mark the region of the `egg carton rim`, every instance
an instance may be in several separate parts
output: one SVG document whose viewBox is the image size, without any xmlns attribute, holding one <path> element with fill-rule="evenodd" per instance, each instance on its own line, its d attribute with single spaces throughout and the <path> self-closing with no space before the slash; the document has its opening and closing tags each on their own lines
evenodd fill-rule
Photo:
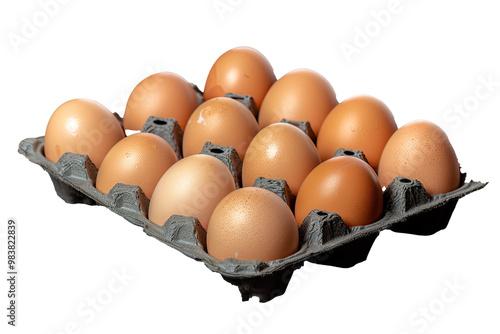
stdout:
<svg viewBox="0 0 500 334">
<path fill-rule="evenodd" d="M 402 213 L 395 214 L 384 210 L 384 215 L 377 221 L 368 225 L 351 228 L 349 234 L 335 239 L 322 245 L 308 245 L 308 247 L 302 247 L 295 253 L 285 258 L 266 262 L 258 260 L 249 261 L 245 260 L 227 259 L 223 261 L 219 261 L 200 249 L 162 239 L 159 230 L 165 227 L 154 224 L 146 218 L 147 213 L 131 210 L 122 210 L 112 201 L 117 200 L 112 193 L 104 194 L 96 189 L 85 175 L 69 176 L 63 174 L 67 169 L 61 166 L 75 157 L 79 156 L 84 161 L 91 161 L 86 155 L 70 154 L 55 163 L 47 159 L 43 154 L 44 136 L 39 137 L 24 139 L 19 145 L 19 152 L 32 162 L 40 166 L 52 176 L 57 178 L 66 184 L 92 199 L 99 205 L 104 206 L 136 225 L 141 226 L 146 233 L 158 239 L 169 246 L 198 261 L 202 261 L 210 270 L 231 278 L 249 278 L 270 275 L 277 271 L 283 270 L 293 265 L 299 265 L 305 261 L 314 262 L 314 258 L 333 251 L 337 248 L 341 247 L 358 239 L 374 236 L 424 212 L 429 212 L 445 205 L 451 201 L 455 201 L 473 192 L 483 188 L 488 184 L 474 181 L 465 182 L 457 189 L 448 193 L 429 196 L 429 201 L 418 205 Z M 130 189 L 134 189 L 138 197 L 144 196 L 140 187 L 133 186 L 124 191 L 130 193 Z M 90 174 L 97 172 L 94 165 L 87 162 L 87 168 Z M 88 189 L 95 189 L 89 192 Z"/>
</svg>

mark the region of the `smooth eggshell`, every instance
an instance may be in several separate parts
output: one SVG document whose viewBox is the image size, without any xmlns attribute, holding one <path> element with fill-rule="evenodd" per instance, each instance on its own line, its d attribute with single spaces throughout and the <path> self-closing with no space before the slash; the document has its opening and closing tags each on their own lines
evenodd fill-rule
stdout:
<svg viewBox="0 0 500 334">
<path fill-rule="evenodd" d="M 99 168 L 105 156 L 112 147 L 119 141 L 126 136 L 118 120 L 109 110 L 99 103 L 88 99 L 74 99 L 64 103 L 54 111 L 48 123 L 45 134 L 44 150 L 46 158 L 56 163 L 64 153 L 69 152 L 88 155 L 94 164 Z"/>
<path fill-rule="evenodd" d="M 104 159 L 98 174 L 96 182 L 96 188 L 103 193 L 108 193 L 116 183 L 120 183 L 140 186 L 147 197 L 151 198 L 155 186 L 167 169 L 169 169 L 177 160 L 175 153 L 171 146 L 163 139 L 155 134 L 145 133 L 138 133 L 127 137 L 116 144 L 108 153 Z"/>
<path fill-rule="evenodd" d="M 252 112 L 241 103 L 233 99 L 225 97 L 219 97 L 207 101 L 201 104 L 192 114 L 186 126 L 183 138 L 183 156 L 188 156 L 199 153 L 206 141 L 211 141 L 214 145 L 230 146 L 234 147 L 243 161 L 247 148 L 253 138 L 259 130 L 258 124 Z"/>
<path fill-rule="evenodd" d="M 251 95 L 259 108 L 268 90 L 276 80 L 272 67 L 268 60 L 259 52 L 253 48 L 245 47 L 237 47 L 226 52 L 217 59 L 210 71 L 205 84 L 204 95 L 205 100 L 223 96 L 227 93 L 231 93 L 245 95 Z"/>
<path fill-rule="evenodd" d="M 296 126 L 285 123 L 277 123 L 268 126 L 260 131 L 254 138 L 249 146 L 243 163 L 242 172 L 243 184 L 245 187 L 252 186 L 259 176 L 275 179 L 282 179 L 286 180 L 293 194 L 296 195 L 303 181 L 309 173 L 312 170 L 321 162 L 315 146 L 311 139 L 301 130 Z"/>
<path fill-rule="evenodd" d="M 397 176 L 420 180 L 429 195 L 444 193 L 457 189 L 460 184 L 460 167 L 454 150 L 445 132 L 437 125 L 428 121 L 414 121 L 403 126 L 394 133 L 387 143 L 381 156 L 378 172 L 381 185 L 386 187 Z"/>
<path fill-rule="evenodd" d="M 137 130 L 141 130 L 144 124 L 150 116 L 154 116 L 164 118 L 173 118 L 177 120 L 180 127 L 184 129 L 185 125 L 193 111 L 197 108 L 198 102 L 195 91 L 187 81 L 179 75 L 168 72 L 160 72 L 152 75 L 144 79 L 135 87 L 130 96 L 127 103 L 124 115 L 123 121 L 125 129 Z"/>
<path fill-rule="evenodd" d="M 297 226 L 290 208 L 280 197 L 268 190 L 254 187 L 249 187 L 236 190 L 222 199 L 215 209 L 210 220 L 207 233 L 207 250 L 209 254 L 220 260 L 231 258 L 242 260 L 254 260 L 269 261 L 287 257 L 297 251 L 299 238 Z"/>
<path fill-rule="evenodd" d="M 299 227 L 311 210 L 316 209 L 338 213 L 347 226 L 360 226 L 372 223 L 379 219 L 383 212 L 383 193 L 376 174 L 370 165 L 358 158 L 347 156 L 339 156 L 325 161 L 316 167 L 305 179 L 296 198 L 295 211 L 295 217 Z"/>
<path fill-rule="evenodd" d="M 277 81 L 269 90 L 265 97 L 259 112 L 259 124 L 262 129 L 271 124 L 279 122 L 284 118 L 288 120 L 299 121 L 309 121 L 314 132 L 317 135 L 324 120 L 327 115 L 338 103 L 335 92 L 331 85 L 323 76 L 316 72 L 308 69 L 300 69 L 289 72 Z"/>
<path fill-rule="evenodd" d="M 209 155 L 197 154 L 185 158 L 179 161 L 170 168 L 161 178 L 157 185 L 151 198 L 149 209 L 149 219 L 154 223 L 161 226 L 170 216 L 175 214 L 199 218 L 198 219 L 205 229 L 207 228 L 212 212 L 221 199 L 229 193 L 235 190 L 234 179 L 226 165 L 218 159 Z"/>
<path fill-rule="evenodd" d="M 377 170 L 380 158 L 385 145 L 393 133 L 398 129 L 393 115 L 389 109 L 382 101 L 370 96 L 356 96 L 343 101 L 334 108 L 328 115 L 324 121 L 317 137 L 317 145 L 320 156 L 323 161 L 331 158 L 337 149 L 342 148 L 349 150 L 358 150 L 363 151 L 367 160 L 375 171 Z"/>
</svg>

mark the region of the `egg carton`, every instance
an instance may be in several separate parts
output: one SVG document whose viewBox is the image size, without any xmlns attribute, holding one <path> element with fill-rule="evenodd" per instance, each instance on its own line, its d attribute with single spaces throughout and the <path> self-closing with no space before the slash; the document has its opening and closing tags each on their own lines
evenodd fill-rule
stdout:
<svg viewBox="0 0 500 334">
<path fill-rule="evenodd" d="M 149 201 L 139 186 L 116 184 L 107 195 L 94 188 L 98 170 L 87 155 L 65 153 L 55 164 L 44 157 L 44 137 L 24 139 L 19 145 L 19 152 L 32 162 L 42 167 L 50 176 L 58 196 L 68 203 L 74 204 L 101 205 L 116 213 L 135 225 L 142 227 L 144 232 L 191 258 L 204 263 L 211 271 L 221 274 L 223 279 L 238 287 L 243 301 L 255 296 L 265 303 L 284 293 L 294 271 L 302 266 L 305 261 L 325 265 L 346 268 L 351 267 L 365 260 L 376 238 L 383 230 L 420 235 L 431 235 L 446 228 L 457 202 L 461 197 L 483 188 L 487 183 L 472 181 L 464 183 L 466 174 L 462 173 L 460 187 L 448 193 L 429 196 L 419 181 L 400 177 L 395 178 L 384 192 L 384 217 L 368 226 L 347 227 L 337 213 L 318 210 L 311 211 L 299 228 L 299 247 L 297 252 L 285 258 L 272 261 L 226 259 L 220 262 L 206 252 L 206 231 L 195 217 L 172 215 L 161 227 L 147 219 Z M 182 132 L 175 120 L 150 117 L 141 130 L 161 135 L 173 148 L 180 157 Z M 236 186 L 241 187 L 241 161 L 234 148 L 216 145 L 207 142 L 201 152 L 216 157 L 226 164 L 234 177 Z M 262 177 L 257 179 L 254 185 L 272 191 L 282 198 L 293 210 L 295 198 L 284 180 L 266 179 Z M 347 155 L 364 159 L 363 152 L 339 149 L 334 156 Z M 308 132 L 308 122 L 289 122 Z M 249 108 L 252 99 L 245 100 L 238 96 Z"/>
</svg>

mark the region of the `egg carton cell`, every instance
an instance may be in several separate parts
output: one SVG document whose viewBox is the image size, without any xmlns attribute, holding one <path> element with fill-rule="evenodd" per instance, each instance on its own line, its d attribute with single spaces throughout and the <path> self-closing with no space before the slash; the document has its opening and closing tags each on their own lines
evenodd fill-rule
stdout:
<svg viewBox="0 0 500 334">
<path fill-rule="evenodd" d="M 225 97 L 228 97 L 233 99 L 241 103 L 247 107 L 252 113 L 255 117 L 257 119 L 259 111 L 259 110 L 252 96 L 248 95 L 244 95 L 231 93 L 230 92 L 225 94 Z"/>
<path fill-rule="evenodd" d="M 488 184 L 474 181 L 466 182 L 463 173 L 460 188 L 445 194 L 428 196 L 420 181 L 396 177 L 384 192 L 384 213 L 381 219 L 369 225 L 352 227 L 346 226 L 338 214 L 319 210 L 312 210 L 299 228 L 299 250 L 286 258 L 265 262 L 257 260 L 247 261 L 230 258 L 222 261 L 217 260 L 206 252 L 206 231 L 196 218 L 173 215 L 161 227 L 147 219 L 149 201 L 139 186 L 116 184 L 107 195 L 95 189 L 95 182 L 98 171 L 88 156 L 66 152 L 55 164 L 44 157 L 44 137 L 24 139 L 19 146 L 19 152 L 32 162 L 40 166 L 50 175 L 58 196 L 68 203 L 80 203 L 105 206 L 131 223 L 141 227 L 146 234 L 179 251 L 191 258 L 204 263 L 211 271 L 221 274 L 224 280 L 238 287 L 244 301 L 255 295 L 262 302 L 266 302 L 284 293 L 294 271 L 299 268 L 307 261 L 318 264 L 346 268 L 351 267 L 365 260 L 378 235 L 384 230 L 421 235 L 429 235 L 446 228 L 458 199 L 482 188 Z M 234 148 L 205 143 L 202 152 L 216 157 L 227 165 L 236 181 L 241 180 L 241 162 Z M 150 118 L 143 130 L 158 134 L 171 144 L 179 147 L 179 132 L 174 120 Z M 293 209 L 294 197 L 285 181 L 260 178 L 253 185 L 270 190 L 280 196 Z M 353 156 L 363 159 L 363 152 L 340 149 L 334 154 Z"/>
</svg>

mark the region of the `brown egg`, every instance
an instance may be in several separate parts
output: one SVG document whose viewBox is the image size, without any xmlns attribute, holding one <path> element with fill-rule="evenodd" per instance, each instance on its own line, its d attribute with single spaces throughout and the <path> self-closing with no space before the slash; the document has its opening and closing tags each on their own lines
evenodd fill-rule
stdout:
<svg viewBox="0 0 500 334">
<path fill-rule="evenodd" d="M 268 60 L 259 52 L 253 48 L 245 47 L 237 47 L 226 52 L 218 58 L 212 67 L 207 78 L 204 91 L 204 99 L 207 100 L 217 97 L 222 97 L 227 93 L 231 93 L 245 95 L 251 95 L 259 108 L 268 90 L 276 80 L 272 67 Z"/>
<path fill-rule="evenodd" d="M 376 174 L 368 164 L 360 159 L 349 156 L 339 156 L 323 162 L 312 171 L 303 182 L 296 199 L 295 210 L 296 223 L 300 226 L 311 210 L 316 209 L 338 213 L 347 226 L 360 226 L 370 224 L 381 218 L 383 211 L 383 193 Z"/>
<path fill-rule="evenodd" d="M 324 121 L 317 138 L 317 145 L 320 156 L 323 161 L 331 158 L 337 149 L 342 148 L 350 150 L 361 150 L 365 155 L 372 168 L 376 171 L 384 147 L 391 136 L 397 129 L 393 115 L 387 106 L 381 101 L 375 98 L 368 96 L 357 96 L 348 99 L 337 105 L 328 115 Z"/>
<path fill-rule="evenodd" d="M 303 181 L 309 173 L 321 162 L 315 146 L 311 139 L 301 130 L 295 126 L 285 123 L 277 123 L 268 126 L 260 131 L 253 139 L 248 148 L 243 164 L 242 171 L 243 185 L 246 187 L 252 186 L 259 176 L 276 179 L 282 179 L 286 180 L 293 194 L 296 195 Z"/>
<path fill-rule="evenodd" d="M 460 167 L 454 150 L 445 132 L 439 126 L 427 121 L 414 121 L 405 125 L 395 132 L 387 143 L 381 156 L 378 172 L 381 185 L 386 186 L 397 176 L 420 180 L 429 195 L 444 193 L 457 189 L 460 183 Z"/>
<path fill-rule="evenodd" d="M 222 261 L 227 258 L 233 258 L 241 260 L 254 260 L 269 261 L 287 257 L 298 251 L 298 230 L 292 213 L 289 207 L 280 197 L 268 190 L 254 187 L 239 188 L 222 199 L 213 212 L 207 231 L 207 250 L 210 255 Z"/>
<path fill-rule="evenodd" d="M 195 91 L 187 81 L 177 74 L 166 72 L 154 74 L 146 78 L 136 86 L 129 97 L 124 115 L 123 121 L 125 129 L 137 130 L 141 130 L 147 119 L 151 116 L 155 116 L 163 118 L 173 118 L 177 120 L 181 128 L 184 129 L 186 123 L 192 113 L 197 107 L 198 103 Z"/>
<path fill-rule="evenodd" d="M 192 114 L 186 126 L 183 138 L 183 153 L 185 157 L 199 153 L 206 141 L 210 141 L 214 144 L 218 145 L 234 147 L 243 161 L 248 145 L 259 130 L 258 124 L 250 110 L 241 103 L 233 99 L 225 97 L 219 97 L 207 101 L 200 105 Z"/>
<path fill-rule="evenodd" d="M 138 133 L 127 137 L 116 144 L 108 153 L 104 159 L 98 173 L 96 183 L 96 188 L 100 191 L 106 194 L 112 189 L 115 184 L 120 183 L 140 186 L 147 197 L 151 198 L 154 189 L 157 183 L 165 172 L 178 160 L 171 146 L 163 139 L 155 134 L 145 133 Z"/>
<path fill-rule="evenodd" d="M 175 214 L 199 218 L 198 219 L 205 229 L 207 228 L 212 212 L 221 199 L 228 194 L 235 190 L 234 180 L 227 166 L 218 159 L 212 156 L 201 154 L 197 154 L 185 158 L 179 161 L 168 170 L 161 178 L 157 185 L 151 198 L 149 209 L 149 220 L 158 225 L 162 226 L 170 216 Z"/>
<path fill-rule="evenodd" d="M 56 163 L 64 153 L 69 152 L 88 155 L 94 164 L 99 168 L 104 157 L 111 148 L 119 141 L 126 136 L 118 120 L 107 108 L 95 101 L 86 99 L 75 99 L 66 102 L 56 109 L 52 115 L 48 123 L 45 134 L 44 150 L 46 158 Z"/>
<path fill-rule="evenodd" d="M 324 120 L 328 113 L 338 104 L 335 93 L 330 83 L 321 75 L 314 71 L 306 69 L 298 69 L 290 72 L 278 80 L 269 90 L 262 104 L 259 115 L 259 124 L 261 128 L 274 123 L 280 122 L 282 118 L 295 121 L 309 121 L 314 132 L 317 135 Z"/>
</svg>

